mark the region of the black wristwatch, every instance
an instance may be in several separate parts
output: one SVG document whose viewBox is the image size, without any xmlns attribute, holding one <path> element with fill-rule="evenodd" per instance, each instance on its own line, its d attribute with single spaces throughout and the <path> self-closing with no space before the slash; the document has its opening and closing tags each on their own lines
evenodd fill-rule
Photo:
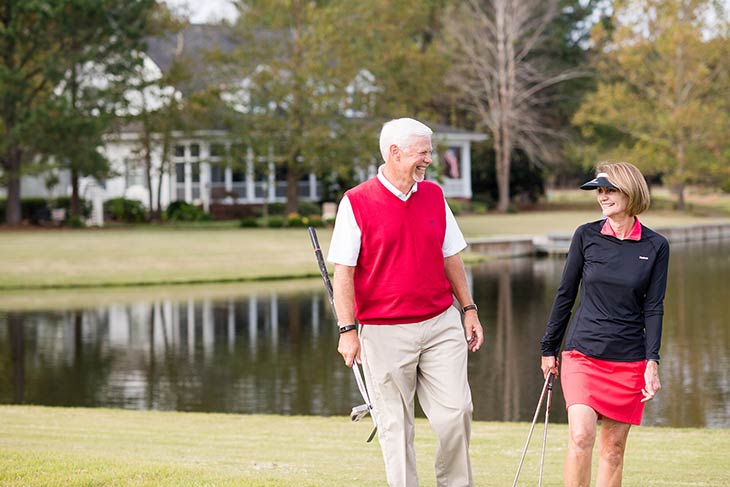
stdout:
<svg viewBox="0 0 730 487">
<path fill-rule="evenodd" d="M 478 311 L 478 308 L 476 304 L 470 304 L 468 305 L 467 305 L 462 308 L 462 312 L 465 313 L 470 310 Z"/>
<path fill-rule="evenodd" d="M 339 334 L 343 334 L 353 330 L 355 330 L 357 329 L 357 325 L 353 324 L 349 324 L 351 325 L 347 325 L 339 327 Z"/>
</svg>

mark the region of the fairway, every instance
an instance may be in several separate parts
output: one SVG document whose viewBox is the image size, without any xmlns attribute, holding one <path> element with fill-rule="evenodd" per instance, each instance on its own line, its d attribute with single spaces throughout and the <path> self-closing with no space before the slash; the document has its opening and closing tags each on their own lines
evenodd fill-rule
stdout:
<svg viewBox="0 0 730 487">
<path fill-rule="evenodd" d="M 381 454 L 376 440 L 370 444 L 364 443 L 370 428 L 369 422 L 351 423 L 347 417 L 312 417 L 217 414 L 16 406 L 0 406 L 0 484 L 6 487 L 74 486 L 157 487 L 219 486 L 338 487 L 372 487 L 385 485 Z M 730 449 L 730 431 L 636 427 L 629 436 L 624 479 L 625 486 L 727 486 L 730 482 L 730 472 L 727 467 L 727 453 Z M 529 428 L 527 423 L 478 423 L 473 426 L 471 453 L 476 486 L 507 486 L 511 484 Z M 565 452 L 567 430 L 564 424 L 550 424 L 543 486 L 562 486 L 562 465 Z M 434 485 L 433 460 L 435 438 L 425 420 L 419 419 L 416 424 L 416 447 L 421 485 Z M 536 485 L 542 427 L 538 423 L 520 478 L 520 486 Z"/>
</svg>

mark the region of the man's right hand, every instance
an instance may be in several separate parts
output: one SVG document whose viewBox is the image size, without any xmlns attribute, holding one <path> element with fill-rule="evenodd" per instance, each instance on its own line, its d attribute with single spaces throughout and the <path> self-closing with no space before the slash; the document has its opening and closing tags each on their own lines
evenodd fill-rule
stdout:
<svg viewBox="0 0 730 487">
<path fill-rule="evenodd" d="M 352 367 L 354 359 L 360 364 L 360 342 L 358 334 L 356 330 L 355 330 L 340 334 L 338 346 L 338 351 L 343 357 L 346 366 Z"/>
</svg>

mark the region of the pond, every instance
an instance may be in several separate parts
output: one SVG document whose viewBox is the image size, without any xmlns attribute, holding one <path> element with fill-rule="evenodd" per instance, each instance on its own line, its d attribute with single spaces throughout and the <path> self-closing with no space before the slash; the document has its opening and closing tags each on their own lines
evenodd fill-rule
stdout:
<svg viewBox="0 0 730 487">
<path fill-rule="evenodd" d="M 138 290 L 132 297 L 122 291 L 100 300 L 85 290 L 74 291 L 72 300 L 57 298 L 64 293 L 37 293 L 42 305 L 12 307 L 5 299 L 0 316 L 0 403 L 239 413 L 266 413 L 290 415 L 347 415 L 352 407 L 361 403 L 353 376 L 336 351 L 337 333 L 321 281 L 312 281 L 219 287 L 212 293 L 205 287 Z M 647 407 L 643 424 L 682 427 L 730 428 L 730 294 L 726 285 L 730 270 L 730 243 L 719 241 L 672 245 L 660 373 L 664 390 Z M 500 260 L 468 268 L 468 274 L 486 331 L 486 345 L 470 357 L 469 372 L 474 401 L 474 419 L 489 421 L 531 421 L 543 382 L 539 368 L 539 342 L 562 269 L 562 257 Z M 567 422 L 559 384 L 554 395 L 551 421 Z"/>
</svg>

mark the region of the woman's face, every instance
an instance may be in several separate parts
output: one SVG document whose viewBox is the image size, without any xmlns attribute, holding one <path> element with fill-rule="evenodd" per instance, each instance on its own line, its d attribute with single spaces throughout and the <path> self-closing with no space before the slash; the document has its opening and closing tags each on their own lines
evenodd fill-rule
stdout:
<svg viewBox="0 0 730 487">
<path fill-rule="evenodd" d="M 597 200 L 605 217 L 615 218 L 623 216 L 630 216 L 627 211 L 628 204 L 629 200 L 627 195 L 615 188 L 605 187 L 599 187 L 597 190 Z"/>
</svg>

